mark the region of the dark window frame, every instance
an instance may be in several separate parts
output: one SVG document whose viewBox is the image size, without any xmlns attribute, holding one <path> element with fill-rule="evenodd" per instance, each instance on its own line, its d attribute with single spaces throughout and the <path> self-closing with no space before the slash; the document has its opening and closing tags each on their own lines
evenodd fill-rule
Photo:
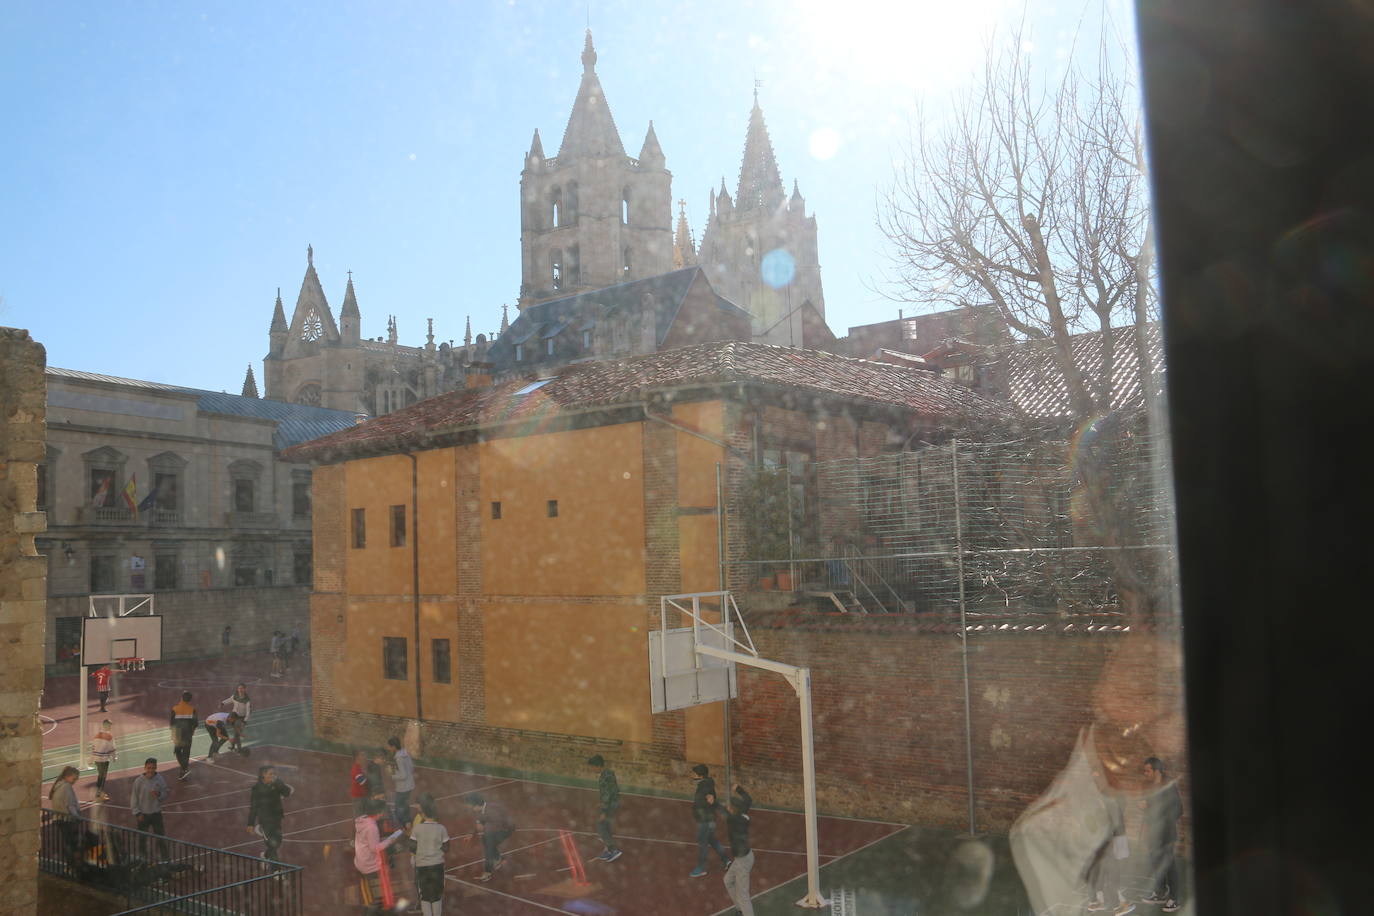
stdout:
<svg viewBox="0 0 1374 916">
<path fill-rule="evenodd" d="M 555 518 L 559 517 L 559 501 L 556 499 L 551 499 L 546 501 L 546 509 L 547 517 L 551 518 Z"/>
<path fill-rule="evenodd" d="M 447 684 L 452 683 L 452 663 L 451 640 L 447 638 L 433 638 L 431 642 L 432 678 L 434 683 Z"/>
<path fill-rule="evenodd" d="M 404 637 L 394 637 L 384 636 L 382 646 L 382 672 L 384 680 L 395 680 L 408 681 L 408 640 Z"/>
<path fill-rule="evenodd" d="M 365 508 L 352 508 L 351 513 L 351 544 L 353 549 L 364 549 L 366 545 L 366 521 Z"/>
<path fill-rule="evenodd" d="M 490 505 L 490 515 L 491 519 L 496 520 L 502 519 L 502 505 L 501 501 L 492 501 Z"/>
<path fill-rule="evenodd" d="M 407 542 L 406 523 L 407 507 L 403 504 L 390 506 L 389 518 L 390 522 L 390 547 L 404 547 Z"/>
</svg>

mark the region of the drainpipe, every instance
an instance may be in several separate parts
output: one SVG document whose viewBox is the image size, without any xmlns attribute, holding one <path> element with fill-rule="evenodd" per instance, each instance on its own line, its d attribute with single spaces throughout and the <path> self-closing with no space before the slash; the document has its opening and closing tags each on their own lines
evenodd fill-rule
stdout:
<svg viewBox="0 0 1374 916">
<path fill-rule="evenodd" d="M 422 656 L 420 629 L 421 606 L 419 584 L 418 502 L 418 460 L 415 454 L 408 452 L 402 453 L 411 460 L 412 468 L 412 489 L 411 520 L 413 624 L 415 649 L 415 704 L 417 721 L 423 721 L 422 695 L 421 690 Z"/>
</svg>

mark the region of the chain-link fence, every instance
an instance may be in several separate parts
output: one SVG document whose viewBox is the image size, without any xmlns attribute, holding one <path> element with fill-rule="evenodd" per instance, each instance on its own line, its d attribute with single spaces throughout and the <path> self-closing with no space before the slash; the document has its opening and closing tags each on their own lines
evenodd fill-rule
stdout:
<svg viewBox="0 0 1374 916">
<path fill-rule="evenodd" d="M 1076 613 L 1111 611 L 1123 607 L 1125 595 L 1142 607 L 1157 607 L 1167 592 L 1172 536 L 1171 503 L 1158 460 L 1162 438 L 1111 417 L 1089 426 L 1073 440 L 1029 439 L 993 442 L 957 440 L 873 457 L 815 463 L 811 480 L 814 495 L 807 518 L 798 522 L 772 560 L 751 559 L 735 578 L 760 585 L 809 592 L 825 606 L 857 612 Z"/>
</svg>

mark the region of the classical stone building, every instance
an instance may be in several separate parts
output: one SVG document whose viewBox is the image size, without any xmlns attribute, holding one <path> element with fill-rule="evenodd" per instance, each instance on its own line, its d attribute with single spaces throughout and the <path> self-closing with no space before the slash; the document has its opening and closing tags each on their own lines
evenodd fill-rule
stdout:
<svg viewBox="0 0 1374 916">
<path fill-rule="evenodd" d="M 304 622 L 312 574 L 310 469 L 278 460 L 280 449 L 354 425 L 354 413 L 51 367 L 47 371 L 47 452 L 37 471 L 37 498 L 49 521 L 37 549 L 48 557 L 48 628 L 43 657 L 47 664 L 71 664 L 80 645 L 80 619 L 88 614 L 90 594 L 154 592 L 164 623 L 164 656 L 189 656 L 219 651 L 219 635 L 225 623 L 234 624 L 236 646 L 266 643 L 272 630 Z"/>
<path fill-rule="evenodd" d="M 350 274 L 336 321 L 308 251 L 305 275 L 289 323 L 279 293 L 271 321 L 269 352 L 264 362 L 266 398 L 379 416 L 442 392 L 488 383 L 493 376 L 521 372 L 530 347 L 554 348 L 568 359 L 652 352 L 665 346 L 664 298 L 652 286 L 679 287 L 672 272 L 700 266 L 692 285 L 694 295 L 726 302 L 708 324 L 696 322 L 690 335 L 671 346 L 711 339 L 744 339 L 797 347 L 832 349 L 836 340 L 825 323 L 815 216 L 809 216 L 796 183 L 787 195 L 756 94 L 749 120 L 736 195 L 711 193 L 710 212 L 698 251 L 682 203 L 675 228 L 672 213 L 672 174 L 651 122 L 636 158 L 628 156 L 596 71 L 597 55 L 589 31 L 584 42 L 582 78 L 556 155 L 547 156 L 537 128 L 520 175 L 521 269 L 519 315 L 567 314 L 571 299 L 579 316 L 570 324 L 517 318 L 513 325 L 503 310 L 499 335 L 472 337 L 470 319 L 461 345 L 435 342 L 432 318 L 424 345 L 401 345 L 394 317 L 388 319 L 386 338 L 362 338 L 359 300 Z M 633 337 L 615 346 L 613 334 L 629 328 Z M 749 327 L 741 333 L 734 317 L 748 316 Z"/>
</svg>

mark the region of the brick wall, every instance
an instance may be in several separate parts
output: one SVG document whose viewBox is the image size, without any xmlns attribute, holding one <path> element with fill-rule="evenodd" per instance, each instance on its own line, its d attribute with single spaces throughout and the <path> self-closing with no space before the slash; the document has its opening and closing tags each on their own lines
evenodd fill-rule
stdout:
<svg viewBox="0 0 1374 916">
<path fill-rule="evenodd" d="M 42 346 L 32 341 L 26 331 L 0 328 L 0 882 L 5 888 L 5 913 L 28 914 L 36 912 L 42 740 L 36 715 L 43 685 L 42 655 L 36 649 L 43 645 L 45 625 L 46 559 L 36 554 L 33 535 L 46 529 L 45 515 L 36 511 L 36 464 L 45 460 L 45 354 Z"/>
<path fill-rule="evenodd" d="M 822 811 L 967 829 L 968 803 L 962 659 L 957 627 L 905 618 L 879 621 L 840 618 L 838 623 L 769 625 L 756 621 L 750 628 L 762 656 L 812 668 L 819 803 Z M 1082 729 L 1094 725 L 1099 750 L 1122 767 L 1121 786 L 1136 786 L 1141 759 L 1154 753 L 1176 772 L 1185 761 L 1178 634 L 1102 631 L 1065 635 L 1060 626 L 1034 631 L 1001 631 L 970 637 L 969 671 L 974 797 L 979 829 L 1005 830 L 1020 811 L 1047 788 L 1068 759 Z M 800 807 L 800 735 L 796 696 L 781 676 L 739 668 L 740 697 L 733 705 L 732 755 L 738 780 L 745 781 L 767 803 Z"/>
</svg>

